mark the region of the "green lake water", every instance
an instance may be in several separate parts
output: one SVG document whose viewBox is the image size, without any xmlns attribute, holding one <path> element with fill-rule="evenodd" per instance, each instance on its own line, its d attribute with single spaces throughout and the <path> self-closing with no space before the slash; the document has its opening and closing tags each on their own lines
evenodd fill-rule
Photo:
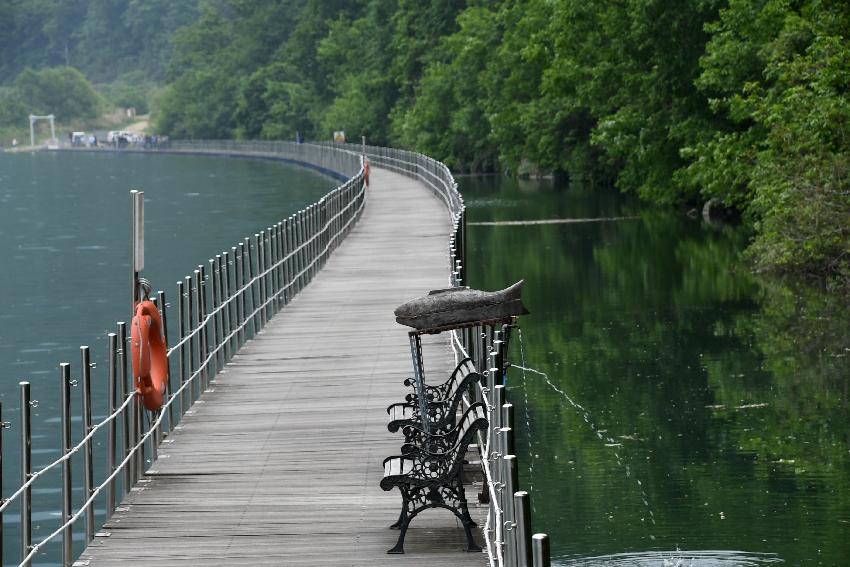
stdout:
<svg viewBox="0 0 850 567">
<path fill-rule="evenodd" d="M 625 566 L 850 565 L 850 369 L 850 312 L 847 305 L 815 289 L 794 287 L 753 277 L 736 259 L 747 239 L 739 227 L 712 226 L 678 212 L 653 210 L 609 190 L 490 178 L 460 178 L 459 183 L 468 207 L 468 268 L 472 287 L 498 289 L 525 278 L 524 300 L 532 314 L 520 318 L 522 345 L 515 334 L 511 348 L 511 361 L 546 375 L 512 369 L 508 373 L 509 399 L 515 404 L 520 485 L 531 492 L 534 530 L 550 534 L 554 564 L 574 566 Z M 620 220 L 544 225 L 475 225 L 479 222 L 564 218 L 596 219 L 616 217 Z"/>
<path fill-rule="evenodd" d="M 33 410 L 33 467 L 37 471 L 60 455 L 58 363 L 72 362 L 72 377 L 79 377 L 80 345 L 91 346 L 93 360 L 99 363 L 93 374 L 94 421 L 104 418 L 106 399 L 106 334 L 116 330 L 115 321 L 129 321 L 129 189 L 145 191 L 146 266 L 143 274 L 169 297 L 176 295 L 177 282 L 220 252 L 313 202 L 337 185 L 336 181 L 310 170 L 277 162 L 194 156 L 44 152 L 33 154 L 0 154 L 0 291 L 5 307 L 0 312 L 0 398 L 4 420 L 13 422 L 3 435 L 3 497 L 20 486 L 19 459 L 19 381 L 30 381 L 37 406 Z M 61 506 L 58 472 L 39 482 L 33 492 L 34 541 L 38 541 L 57 528 Z M 19 507 L 13 505 L 3 518 L 6 538 L 3 563 L 18 565 Z M 38 558 L 37 565 L 58 564 L 59 537 Z M 74 439 L 80 439 L 80 388 L 73 390 Z M 75 460 L 75 503 L 82 502 L 81 459 Z M 84 548 L 82 522 L 77 522 L 75 550 Z M 102 503 L 96 520 L 103 523 Z M 106 475 L 98 468 L 96 483 Z M 96 453 L 102 450 L 101 439 L 95 445 Z"/>
</svg>

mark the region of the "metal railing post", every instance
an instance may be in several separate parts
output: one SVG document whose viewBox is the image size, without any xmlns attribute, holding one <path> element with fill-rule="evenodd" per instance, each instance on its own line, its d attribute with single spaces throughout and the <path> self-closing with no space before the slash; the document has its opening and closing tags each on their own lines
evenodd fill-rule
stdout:
<svg viewBox="0 0 850 567">
<path fill-rule="evenodd" d="M 265 326 L 266 318 L 265 295 L 265 289 L 264 260 L 263 262 L 264 250 L 263 243 L 264 237 L 259 233 L 255 233 L 254 237 L 255 261 L 257 268 L 257 275 L 258 279 L 257 283 L 258 301 L 257 308 L 259 308 L 259 323 L 261 329 Z"/>
<path fill-rule="evenodd" d="M 202 333 L 204 338 L 205 358 L 206 363 L 203 375 L 204 379 L 203 386 L 199 395 L 207 388 L 214 372 L 212 370 L 215 365 L 215 359 L 211 355 L 212 346 L 210 340 L 215 338 L 210 336 L 210 325 L 214 325 L 214 319 L 207 316 L 212 312 L 211 305 L 212 286 L 209 282 L 213 278 L 213 274 L 207 273 L 206 266 L 200 264 L 199 268 L 201 273 L 201 288 L 200 303 L 202 319 L 205 323 L 203 324 Z"/>
<path fill-rule="evenodd" d="M 70 363 L 62 363 L 59 365 L 60 375 L 61 427 L 60 431 L 62 456 L 67 456 L 71 447 L 71 401 L 70 392 L 71 386 Z M 72 475 L 71 459 L 67 458 L 62 464 L 61 472 L 62 484 L 62 524 L 67 523 L 72 514 Z M 62 559 L 64 567 L 70 566 L 73 560 L 72 555 L 73 533 L 72 525 L 68 525 L 63 529 L 62 542 Z"/>
<path fill-rule="evenodd" d="M 283 248 L 282 252 L 283 268 L 283 278 L 285 291 L 283 295 L 285 305 L 290 303 L 293 295 L 292 283 L 291 256 L 292 247 L 291 236 L 291 217 L 284 219 L 282 226 L 282 236 Z"/>
<path fill-rule="evenodd" d="M 502 331 L 497 331 L 496 334 L 497 337 L 493 344 L 494 352 L 494 365 L 497 369 L 496 385 L 505 385 L 504 375 L 505 367 L 505 343 Z"/>
<path fill-rule="evenodd" d="M 515 455 L 511 454 L 506 454 L 503 458 L 503 467 L 506 474 L 505 476 L 503 489 L 504 495 L 503 501 L 505 506 L 503 510 L 504 514 L 502 519 L 504 528 L 505 539 L 504 555 L 506 565 L 514 567 L 517 563 L 517 551 L 514 506 L 513 495 L 517 487 L 517 464 Z M 503 428 L 504 433 L 507 428 Z"/>
<path fill-rule="evenodd" d="M 498 406 L 495 405 L 495 374 L 489 369 L 484 371 L 484 378 L 486 382 L 486 390 L 481 393 L 485 396 L 485 400 L 489 412 L 495 413 L 499 411 Z M 491 424 L 495 419 L 491 413 L 490 420 Z"/>
<path fill-rule="evenodd" d="M 256 305 L 254 297 L 254 284 L 253 280 L 254 276 L 250 245 L 250 238 L 245 237 L 240 247 L 243 254 L 243 269 L 247 270 L 246 288 L 243 296 L 245 315 L 246 317 L 256 309 Z M 256 314 L 250 316 L 251 324 L 251 333 L 254 337 L 257 333 L 256 318 Z M 250 308 L 248 305 L 248 299 L 250 296 Z"/>
<path fill-rule="evenodd" d="M 532 545 L 533 567 L 550 567 L 550 547 L 548 535 L 544 533 L 537 533 L 532 536 Z"/>
<path fill-rule="evenodd" d="M 525 491 L 518 491 L 513 494 L 514 500 L 514 509 L 516 525 L 515 531 L 516 535 L 517 563 L 517 567 L 532 567 L 531 538 L 531 530 L 530 511 L 529 494 Z"/>
<path fill-rule="evenodd" d="M 220 348 L 221 344 L 222 330 L 223 325 L 222 314 L 219 309 L 220 303 L 220 281 L 219 277 L 220 273 L 221 256 L 217 255 L 215 259 L 212 258 L 208 260 L 209 266 L 209 275 L 211 280 L 210 291 L 210 311 L 213 315 L 212 320 L 212 333 L 213 345 L 212 350 L 215 354 L 211 360 L 215 361 L 216 370 L 211 369 L 210 374 L 210 378 L 223 366 L 224 354 L 223 349 Z"/>
<path fill-rule="evenodd" d="M 157 298 L 162 321 L 163 336 L 165 341 L 166 347 L 169 345 L 167 307 L 169 306 L 166 300 L 165 292 L 162 290 L 157 291 Z M 166 358 L 166 401 L 170 400 L 173 394 L 171 367 L 171 362 L 170 358 Z M 176 421 L 174 415 L 175 405 L 173 402 L 169 407 L 166 417 L 166 427 L 170 433 Z M 160 426 L 160 436 L 156 442 L 161 442 L 161 428 Z"/>
<path fill-rule="evenodd" d="M 117 368 L 117 335 L 109 332 L 108 336 L 107 389 L 107 409 L 110 416 L 114 414 L 116 409 L 116 404 L 115 400 L 116 394 Z M 116 419 L 112 419 L 107 426 L 107 477 L 114 473 L 116 466 L 116 439 L 117 429 Z M 106 515 L 107 519 L 114 513 L 116 498 L 115 480 L 109 483 L 106 493 Z"/>
<path fill-rule="evenodd" d="M 130 397 L 135 395 L 132 389 L 128 384 L 127 365 L 127 352 L 128 346 L 126 324 L 118 321 L 118 363 L 121 406 Z M 134 415 L 133 405 L 132 401 L 123 411 L 122 422 L 122 461 L 130 454 L 132 447 Z M 124 482 L 123 491 L 125 495 L 129 493 L 130 489 L 134 483 L 134 460 L 130 458 L 124 468 Z"/>
<path fill-rule="evenodd" d="M 198 372 L 196 383 L 192 385 L 193 396 L 192 401 L 196 400 L 204 388 L 204 382 L 207 366 L 206 358 L 207 354 L 206 335 L 204 321 L 204 297 L 205 293 L 203 285 L 203 278 L 200 265 L 198 270 L 194 270 L 194 289 L 193 289 L 195 300 L 195 327 L 197 332 L 198 356 L 198 363 L 196 371 Z M 197 396 L 195 391 L 197 387 Z"/>
<path fill-rule="evenodd" d="M 491 424 L 494 431 L 498 430 L 505 425 L 503 422 L 503 412 L 502 408 L 505 403 L 505 390 L 504 386 L 499 384 L 494 386 L 492 400 L 493 400 Z M 488 380 L 494 379 L 494 376 L 488 376 Z M 491 368 L 491 375 L 496 374 L 493 373 Z"/>
<path fill-rule="evenodd" d="M 238 295 L 235 300 L 236 314 L 238 325 L 237 344 L 240 349 L 245 343 L 246 338 L 245 333 L 245 303 L 244 278 L 243 253 L 244 243 L 239 243 L 238 247 L 232 247 L 235 269 L 235 291 Z"/>
<path fill-rule="evenodd" d="M 150 452 L 151 456 L 151 461 L 156 461 L 158 457 L 158 447 L 161 443 L 163 437 L 162 432 L 162 423 L 160 422 L 154 429 L 154 434 L 150 437 L 148 439 L 151 448 Z M 144 411 L 141 397 L 140 399 L 139 411 L 140 413 L 140 423 L 139 430 L 143 436 L 144 434 L 144 419 L 148 414 Z M 160 311 L 158 298 L 153 298 L 151 301 L 157 309 L 157 311 Z M 151 415 L 151 426 L 156 420 L 157 416 L 158 412 Z M 144 475 L 144 461 L 140 465 L 140 469 Z"/>
<path fill-rule="evenodd" d="M 288 295 L 286 269 L 286 264 L 284 261 L 287 251 L 287 247 L 285 224 L 286 218 L 277 223 L 278 239 L 278 273 L 280 289 L 279 301 L 281 308 L 288 304 Z"/>
<path fill-rule="evenodd" d="M 92 430 L 91 389 L 91 370 L 93 366 L 90 359 L 90 351 L 88 346 L 81 346 L 81 379 L 83 423 L 83 436 L 87 436 Z M 88 500 L 93 493 L 94 481 L 91 440 L 85 442 L 83 449 L 84 461 L 84 500 Z M 86 507 L 86 517 L 85 521 L 86 531 L 86 544 L 93 539 L 95 528 L 94 507 L 92 503 Z"/>
<path fill-rule="evenodd" d="M 267 227 L 269 242 L 268 250 L 270 275 L 271 287 L 269 295 L 272 300 L 270 305 L 272 314 L 275 314 L 280 309 L 278 292 L 279 290 L 279 283 L 278 266 L 276 265 L 278 244 L 277 225 Z"/>
<path fill-rule="evenodd" d="M 25 484 L 30 480 L 32 473 L 31 446 L 31 389 L 30 382 L 19 382 L 21 398 L 21 485 Z M 21 504 L 21 557 L 25 558 L 29 553 L 32 547 L 32 490 L 30 486 L 23 490 Z M 31 562 L 25 562 L 21 564 L 28 567 Z"/>
<path fill-rule="evenodd" d="M 200 361 L 200 343 L 198 335 L 196 332 L 196 322 L 197 318 L 194 314 L 197 308 L 197 299 L 196 280 L 189 276 L 185 276 L 185 292 L 187 295 L 187 309 L 185 314 L 187 326 L 187 335 L 191 337 L 188 344 L 189 358 L 189 364 L 187 380 L 191 379 L 191 383 L 187 389 L 188 393 L 186 408 L 192 405 L 195 399 L 195 381 L 194 376 L 199 366 L 196 362 L 196 351 Z"/>
<path fill-rule="evenodd" d="M 239 347 L 235 342 L 235 338 L 232 336 L 234 319 L 232 315 L 233 302 L 230 301 L 232 292 L 230 282 L 231 264 L 230 253 L 226 250 L 222 252 L 221 279 L 220 286 L 222 301 L 225 305 L 224 311 L 225 333 L 225 365 L 233 358 L 234 350 Z"/>
<path fill-rule="evenodd" d="M 272 230 L 269 226 L 267 229 L 261 232 L 264 240 L 263 247 L 263 262 L 266 275 L 264 282 L 265 283 L 266 323 L 274 316 L 276 310 L 274 297 L 275 279 L 275 272 L 272 268 L 273 254 Z"/>
<path fill-rule="evenodd" d="M 178 338 L 180 346 L 177 353 L 178 357 L 178 382 L 177 387 L 180 393 L 176 402 L 178 414 L 178 418 L 182 418 L 182 415 L 185 410 L 184 403 L 184 393 L 182 389 L 185 379 L 185 357 L 186 351 L 183 342 L 186 335 L 185 328 L 185 306 L 186 296 L 185 285 L 183 281 L 177 281 L 177 322 Z M 172 428 L 177 422 L 172 420 Z M 172 408 L 175 404 L 176 403 L 172 403 Z"/>
<path fill-rule="evenodd" d="M 503 427 L 511 428 L 513 431 L 514 425 L 514 408 L 513 404 L 509 403 L 504 403 L 501 407 L 501 422 Z M 511 447 L 511 452 L 513 452 L 513 444 Z"/>
<path fill-rule="evenodd" d="M 305 218 L 304 211 L 302 210 L 296 213 L 297 217 L 297 226 L 298 236 L 297 240 L 298 248 L 298 268 L 297 268 L 299 275 L 297 288 L 299 292 L 303 289 L 306 284 L 306 274 L 305 247 L 306 240 L 305 236 L 306 232 L 305 225 Z"/>
</svg>

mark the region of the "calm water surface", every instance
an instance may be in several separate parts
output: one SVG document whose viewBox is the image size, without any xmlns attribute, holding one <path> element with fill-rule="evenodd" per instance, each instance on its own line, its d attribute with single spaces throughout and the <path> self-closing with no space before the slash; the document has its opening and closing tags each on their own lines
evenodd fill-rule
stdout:
<svg viewBox="0 0 850 567">
<path fill-rule="evenodd" d="M 59 456 L 58 362 L 72 362 L 72 376 L 79 377 L 79 345 L 90 345 L 93 359 L 100 362 L 93 376 L 95 420 L 105 415 L 106 369 L 106 333 L 115 331 L 115 321 L 129 320 L 129 189 L 145 190 L 146 240 L 146 267 L 144 275 L 169 297 L 176 295 L 176 282 L 211 257 L 314 201 L 334 187 L 337 182 L 309 170 L 274 162 L 206 157 L 104 153 L 45 153 L 12 155 L 0 153 L 0 289 L 5 307 L 0 312 L 0 396 L 4 419 L 13 423 L 3 436 L 4 496 L 19 486 L 19 381 L 29 380 L 38 405 L 33 411 L 33 463 L 36 471 Z M 35 542 L 55 530 L 61 506 L 57 474 L 34 489 Z M 3 562 L 17 564 L 19 507 L 4 516 L 7 534 Z M 50 545 L 39 565 L 55 564 L 58 545 Z M 80 388 L 73 390 L 74 414 L 80 416 Z M 84 547 L 79 526 L 77 548 Z M 82 501 L 82 490 L 77 488 L 74 499 Z M 97 483 L 105 471 L 97 470 Z"/>
<path fill-rule="evenodd" d="M 609 222 L 520 226 L 469 226 L 469 261 L 472 286 L 495 290 L 525 277 L 525 300 L 532 314 L 521 319 L 523 344 L 513 341 L 511 358 L 547 375 L 510 370 L 509 395 L 516 407 L 521 485 L 532 493 L 534 530 L 550 533 L 555 564 L 574 566 L 627 566 L 850 565 L 850 369 L 850 308 L 818 291 L 757 280 L 735 261 L 747 238 L 739 228 L 709 225 L 677 213 L 659 212 L 605 190 L 498 179 L 461 178 L 460 185 L 468 206 L 470 222 L 538 219 L 633 217 Z"/>
</svg>

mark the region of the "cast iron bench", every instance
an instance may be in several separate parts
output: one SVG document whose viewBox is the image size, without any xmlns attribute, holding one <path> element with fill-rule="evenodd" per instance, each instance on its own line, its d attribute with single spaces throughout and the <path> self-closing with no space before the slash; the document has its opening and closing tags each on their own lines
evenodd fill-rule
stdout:
<svg viewBox="0 0 850 567">
<path fill-rule="evenodd" d="M 405 455 L 388 457 L 383 461 L 384 475 L 380 483 L 381 488 L 386 491 L 398 486 L 402 496 L 402 506 L 398 521 L 389 527 L 400 530 L 397 544 L 387 552 L 395 555 L 404 553 L 403 545 L 406 532 L 412 519 L 425 509 L 442 507 L 450 511 L 462 522 L 467 540 L 466 551 L 482 551 L 473 538 L 471 528 L 476 525 L 469 513 L 464 491 L 462 474 L 465 454 L 469 445 L 478 431 L 486 429 L 488 424 L 485 407 L 478 402 L 468 408 L 455 427 L 445 434 L 436 436 L 420 431 L 423 445 L 405 445 Z"/>
<path fill-rule="evenodd" d="M 457 413 L 464 393 L 473 383 L 480 380 L 481 376 L 477 373 L 471 359 L 467 358 L 460 362 L 445 383 L 435 386 L 424 385 L 428 423 L 431 433 L 443 433 L 455 425 Z M 390 416 L 390 420 L 387 426 L 390 432 L 395 432 L 402 428 L 403 432 L 408 425 L 422 429 L 422 418 L 417 396 L 414 392 L 406 395 L 406 401 L 392 404 L 387 408 L 387 412 Z M 406 379 L 405 384 L 409 386 L 412 379 Z M 404 438 L 409 441 L 406 433 Z"/>
</svg>

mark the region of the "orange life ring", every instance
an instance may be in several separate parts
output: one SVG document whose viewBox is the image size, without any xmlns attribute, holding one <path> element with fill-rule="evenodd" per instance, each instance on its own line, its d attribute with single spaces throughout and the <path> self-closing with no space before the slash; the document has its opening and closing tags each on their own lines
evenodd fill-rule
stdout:
<svg viewBox="0 0 850 567">
<path fill-rule="evenodd" d="M 168 376 L 167 347 L 164 339 L 162 322 L 158 309 L 153 302 L 146 300 L 137 304 L 131 327 L 131 358 L 135 389 L 141 395 L 144 407 L 152 412 L 160 409 L 164 403 L 166 392 L 166 384 Z"/>
<path fill-rule="evenodd" d="M 364 159 L 364 179 L 366 186 L 369 186 L 369 161 Z"/>
</svg>

